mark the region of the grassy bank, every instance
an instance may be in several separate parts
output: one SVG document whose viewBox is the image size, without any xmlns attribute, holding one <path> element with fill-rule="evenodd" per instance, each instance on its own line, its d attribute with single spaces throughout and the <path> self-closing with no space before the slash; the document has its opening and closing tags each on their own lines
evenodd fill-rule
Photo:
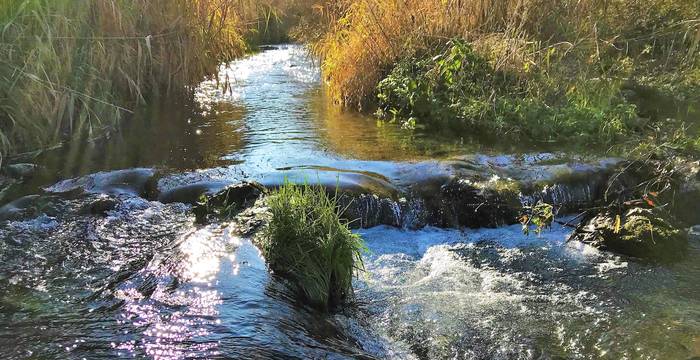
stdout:
<svg viewBox="0 0 700 360">
<path fill-rule="evenodd" d="M 5 0 L 0 5 L 0 131 L 0 154 L 4 155 L 51 146 L 75 136 L 92 136 L 111 126 L 131 112 L 133 108 L 155 94 L 187 91 L 187 86 L 195 84 L 216 71 L 219 64 L 242 54 L 246 47 L 243 35 L 252 5 L 242 1 L 222 0 L 107 0 L 103 1 L 81 0 Z"/>
<path fill-rule="evenodd" d="M 338 0 L 327 2 L 317 9 L 317 19 L 307 31 L 315 52 L 322 57 L 324 77 L 335 100 L 345 106 L 364 110 L 378 108 L 380 117 L 398 120 L 409 126 L 432 126 L 471 133 L 479 132 L 547 142 L 554 141 L 611 144 L 658 131 L 674 131 L 684 126 L 676 122 L 670 122 L 648 103 L 663 97 L 684 101 L 697 96 L 700 85 L 700 3 L 693 0 L 541 1 Z"/>
</svg>

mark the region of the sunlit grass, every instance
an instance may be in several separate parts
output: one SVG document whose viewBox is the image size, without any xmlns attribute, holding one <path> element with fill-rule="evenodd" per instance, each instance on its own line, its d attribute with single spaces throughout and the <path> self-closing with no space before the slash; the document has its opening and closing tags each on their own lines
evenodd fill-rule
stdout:
<svg viewBox="0 0 700 360">
<path fill-rule="evenodd" d="M 339 304 L 352 293 L 352 278 L 356 271 L 363 269 L 361 254 L 364 245 L 359 235 L 352 233 L 346 223 L 341 222 L 335 197 L 328 195 L 324 187 L 286 183 L 277 190 L 270 194 L 267 200 L 272 216 L 269 225 L 260 237 L 258 244 L 272 270 L 290 278 L 297 284 L 300 292 L 311 305 L 324 309 Z"/>
<path fill-rule="evenodd" d="M 154 94 L 187 91 L 187 87 L 195 84 L 217 71 L 219 64 L 242 54 L 246 47 L 243 36 L 245 10 L 248 2 L 227 0 L 5 0 L 0 3 L 0 144 L 0 153 L 25 151 L 53 145 L 74 135 L 91 136 L 114 124 Z"/>
<path fill-rule="evenodd" d="M 422 0 L 331 0 L 320 2 L 316 16 L 320 26 L 328 26 L 325 35 L 317 37 L 312 49 L 322 57 L 324 77 L 336 101 L 350 107 L 367 107 L 373 100 L 376 85 L 402 60 L 434 54 L 451 39 L 458 38 L 469 42 L 478 53 L 489 60 L 497 71 L 505 71 L 517 77 L 522 84 L 520 92 L 513 95 L 546 96 L 566 93 L 572 86 L 598 78 L 630 77 L 643 71 L 654 74 L 660 71 L 672 71 L 697 66 L 700 37 L 700 9 L 696 0 L 624 0 L 612 2 L 591 0 L 567 1 L 466 0 L 460 1 Z"/>
</svg>

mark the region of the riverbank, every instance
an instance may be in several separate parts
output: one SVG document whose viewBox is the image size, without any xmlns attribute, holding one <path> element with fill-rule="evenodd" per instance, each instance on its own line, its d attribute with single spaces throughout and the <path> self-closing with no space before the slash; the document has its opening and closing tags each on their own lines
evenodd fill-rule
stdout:
<svg viewBox="0 0 700 360">
<path fill-rule="evenodd" d="M 242 55 L 247 47 L 244 36 L 249 11 L 224 0 L 131 2 L 127 1 L 86 1 L 8 0 L 0 5 L 1 48 L 0 83 L 0 155 L 4 158 L 11 154 L 46 149 L 65 141 L 95 137 L 115 128 L 121 119 L 130 118 L 138 106 L 157 97 L 185 93 L 208 76 L 215 75 L 220 64 Z"/>
<path fill-rule="evenodd" d="M 376 112 L 380 117 L 402 123 L 406 127 L 429 127 L 463 133 L 496 134 L 516 140 L 586 144 L 615 145 L 627 152 L 642 140 L 651 137 L 660 144 L 687 128 L 693 129 L 683 135 L 692 149 L 697 148 L 697 108 L 700 85 L 700 10 L 694 0 L 652 1 L 640 6 L 631 0 L 613 4 L 589 1 L 565 2 L 444 2 L 433 0 L 414 0 L 406 2 L 358 0 L 331 2 L 320 13 L 327 15 L 316 23 L 323 33 L 312 38 L 314 51 L 322 57 L 324 78 L 337 102 L 346 107 Z M 684 104 L 678 112 L 659 112 L 658 108 L 669 108 L 668 104 Z"/>
</svg>

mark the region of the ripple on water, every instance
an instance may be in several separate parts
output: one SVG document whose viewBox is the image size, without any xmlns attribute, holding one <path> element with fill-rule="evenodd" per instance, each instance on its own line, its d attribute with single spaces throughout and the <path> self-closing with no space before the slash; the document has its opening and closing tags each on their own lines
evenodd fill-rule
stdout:
<svg viewBox="0 0 700 360">
<path fill-rule="evenodd" d="M 134 197 L 118 196 L 116 207 L 100 215 L 90 215 L 81 211 L 97 196 L 88 195 L 75 199 L 55 199 L 56 215 L 3 223 L 0 230 L 0 345 L 8 357 L 36 356 L 53 358 L 76 357 L 143 357 L 168 359 L 225 357 L 242 358 L 318 357 L 351 358 L 365 353 L 344 323 L 352 324 L 351 318 L 325 316 L 297 303 L 286 282 L 270 274 L 259 251 L 249 240 L 237 236 L 225 225 L 194 227 L 186 206 L 179 204 L 163 204 Z"/>
<path fill-rule="evenodd" d="M 666 302 L 661 307 L 648 299 L 663 291 L 664 284 L 672 283 L 668 269 L 636 263 L 575 243 L 565 243 L 566 229 L 556 227 L 541 238 L 524 236 L 517 225 L 503 228 L 460 231 L 428 228 L 417 232 L 381 227 L 359 231 L 367 240 L 369 252 L 365 257 L 368 278 L 356 282 L 363 309 L 378 321 L 371 325 L 380 333 L 421 358 L 525 359 L 558 357 L 587 359 L 593 357 L 616 358 L 685 358 L 695 355 L 693 348 L 700 329 L 694 316 L 700 308 L 697 299 L 675 300 L 676 304 L 669 304 L 670 294 L 662 295 Z M 663 323 L 672 313 L 687 315 L 670 323 Z"/>
</svg>

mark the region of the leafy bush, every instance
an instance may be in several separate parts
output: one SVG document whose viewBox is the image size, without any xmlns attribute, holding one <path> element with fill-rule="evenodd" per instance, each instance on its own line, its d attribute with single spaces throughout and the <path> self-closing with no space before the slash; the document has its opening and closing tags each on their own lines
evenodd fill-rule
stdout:
<svg viewBox="0 0 700 360">
<path fill-rule="evenodd" d="M 333 100 L 345 106 L 366 109 L 378 104 L 381 117 L 401 120 L 408 127 L 422 124 L 442 128 L 447 125 L 467 133 L 482 132 L 499 135 L 508 134 L 543 142 L 570 141 L 586 144 L 593 142 L 607 145 L 647 131 L 650 127 L 667 126 L 666 116 L 648 116 L 642 109 L 645 102 L 622 98 L 622 85 L 629 82 L 667 88 L 675 98 L 697 99 L 700 39 L 700 8 L 697 0 L 624 0 L 613 2 L 590 0 L 539 1 L 341 0 L 324 1 L 316 14 L 327 20 L 326 35 L 316 37 L 312 49 L 322 57 L 323 75 Z M 453 48 L 443 51 L 448 39 L 462 39 L 468 46 L 452 43 Z M 698 113 L 695 105 L 683 119 L 694 121 Z M 455 83 L 450 83 L 451 75 L 457 75 Z"/>
<path fill-rule="evenodd" d="M 401 121 L 409 127 L 417 123 L 426 125 L 491 134 L 517 136 L 540 141 L 567 140 L 608 143 L 627 134 L 636 118 L 635 106 L 620 99 L 619 84 L 610 81 L 586 82 L 574 83 L 564 95 L 552 94 L 559 89 L 524 88 L 515 77 L 495 70 L 486 59 L 478 55 L 469 44 L 459 40 L 451 40 L 447 49 L 438 55 L 402 61 L 377 86 L 378 116 Z"/>
<path fill-rule="evenodd" d="M 390 74 L 377 85 L 377 96 L 379 105 L 378 114 L 382 117 L 389 116 L 394 119 L 415 119 L 435 121 L 439 122 L 443 119 L 466 118 L 470 113 L 477 113 L 481 110 L 478 101 L 488 96 L 487 92 L 494 86 L 495 73 L 486 60 L 476 54 L 470 45 L 456 39 L 449 42 L 448 50 L 435 56 L 421 59 L 408 59 L 399 63 Z"/>
<path fill-rule="evenodd" d="M 363 269 L 361 255 L 364 245 L 359 235 L 352 233 L 346 224 L 341 222 L 335 196 L 329 196 L 323 187 L 285 183 L 282 187 L 270 194 L 267 200 L 272 216 L 269 225 L 262 233 L 257 242 L 271 269 L 289 278 L 297 284 L 301 293 L 313 306 L 323 309 L 335 306 L 352 293 L 352 279 L 356 270 Z"/>
</svg>

